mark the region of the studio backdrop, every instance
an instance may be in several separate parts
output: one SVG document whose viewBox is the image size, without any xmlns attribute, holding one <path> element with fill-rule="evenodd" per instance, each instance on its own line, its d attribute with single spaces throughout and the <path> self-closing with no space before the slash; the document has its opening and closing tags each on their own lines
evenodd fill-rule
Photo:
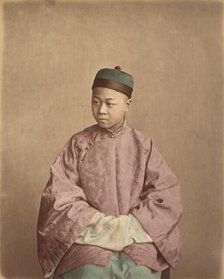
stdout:
<svg viewBox="0 0 224 279">
<path fill-rule="evenodd" d="M 182 259 L 177 268 L 172 274 L 172 278 L 222 278 L 223 254 L 223 198 L 222 155 L 223 145 L 222 124 L 222 4 L 214 1 L 163 1 L 52 1 L 5 1 L 1 6 L 3 36 L 0 43 L 3 47 L 1 72 L 2 102 L 1 114 L 2 128 L 2 140 L 1 223 L 1 278 L 41 278 L 42 274 L 37 260 L 36 228 L 41 192 L 48 179 L 50 166 L 67 140 L 75 133 L 95 123 L 90 111 L 91 87 L 94 76 L 99 68 L 120 65 L 123 70 L 131 73 L 135 77 L 135 82 L 132 105 L 128 118 L 129 125 L 141 130 L 153 138 L 168 164 L 177 175 L 180 181 L 184 212 L 180 225 L 183 242 L 183 252 Z"/>
</svg>

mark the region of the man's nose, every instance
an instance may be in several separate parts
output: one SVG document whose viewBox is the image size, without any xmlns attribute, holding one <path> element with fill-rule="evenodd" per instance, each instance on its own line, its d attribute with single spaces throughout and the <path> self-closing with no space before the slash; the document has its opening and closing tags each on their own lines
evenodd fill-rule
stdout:
<svg viewBox="0 0 224 279">
<path fill-rule="evenodd" d="M 107 113 L 107 109 L 106 104 L 102 103 L 100 107 L 99 108 L 99 113 L 104 114 L 102 113 Z"/>
</svg>

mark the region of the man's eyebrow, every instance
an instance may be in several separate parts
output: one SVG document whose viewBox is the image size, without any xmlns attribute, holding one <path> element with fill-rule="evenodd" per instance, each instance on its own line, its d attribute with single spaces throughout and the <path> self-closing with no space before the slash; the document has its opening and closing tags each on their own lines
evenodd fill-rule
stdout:
<svg viewBox="0 0 224 279">
<path fill-rule="evenodd" d="M 108 101 L 109 100 L 114 100 L 116 99 L 111 97 L 110 98 L 106 98 L 104 99 Z M 97 96 L 93 96 L 92 98 L 96 98 L 100 100 L 101 100 L 101 98 Z"/>
<path fill-rule="evenodd" d="M 115 100 L 115 98 L 106 98 L 106 100 Z"/>
</svg>

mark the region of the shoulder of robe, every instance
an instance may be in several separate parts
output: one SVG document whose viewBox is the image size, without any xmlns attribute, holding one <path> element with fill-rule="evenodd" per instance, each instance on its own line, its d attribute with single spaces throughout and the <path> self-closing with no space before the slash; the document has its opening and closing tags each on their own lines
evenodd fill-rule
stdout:
<svg viewBox="0 0 224 279">
<path fill-rule="evenodd" d="M 92 136 L 90 135 L 98 129 L 98 125 L 96 124 L 94 125 L 93 125 L 84 129 L 83 130 L 72 135 L 69 141 L 73 140 L 71 141 L 75 140 L 75 141 L 82 137 L 87 137 Z"/>
<path fill-rule="evenodd" d="M 141 131 L 132 127 L 129 127 L 130 131 L 132 134 L 137 144 L 139 145 L 147 150 L 151 150 L 151 145 L 152 147 L 153 140 L 150 136 L 146 135 Z"/>
</svg>

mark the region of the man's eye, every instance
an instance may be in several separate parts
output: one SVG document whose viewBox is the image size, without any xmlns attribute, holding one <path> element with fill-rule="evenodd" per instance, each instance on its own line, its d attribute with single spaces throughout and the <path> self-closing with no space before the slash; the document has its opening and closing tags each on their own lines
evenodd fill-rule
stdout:
<svg viewBox="0 0 224 279">
<path fill-rule="evenodd" d="M 108 106 L 111 107 L 115 105 L 114 103 L 107 103 Z"/>
<path fill-rule="evenodd" d="M 99 102 L 95 100 L 94 100 L 91 102 L 95 105 L 99 104 Z"/>
</svg>

